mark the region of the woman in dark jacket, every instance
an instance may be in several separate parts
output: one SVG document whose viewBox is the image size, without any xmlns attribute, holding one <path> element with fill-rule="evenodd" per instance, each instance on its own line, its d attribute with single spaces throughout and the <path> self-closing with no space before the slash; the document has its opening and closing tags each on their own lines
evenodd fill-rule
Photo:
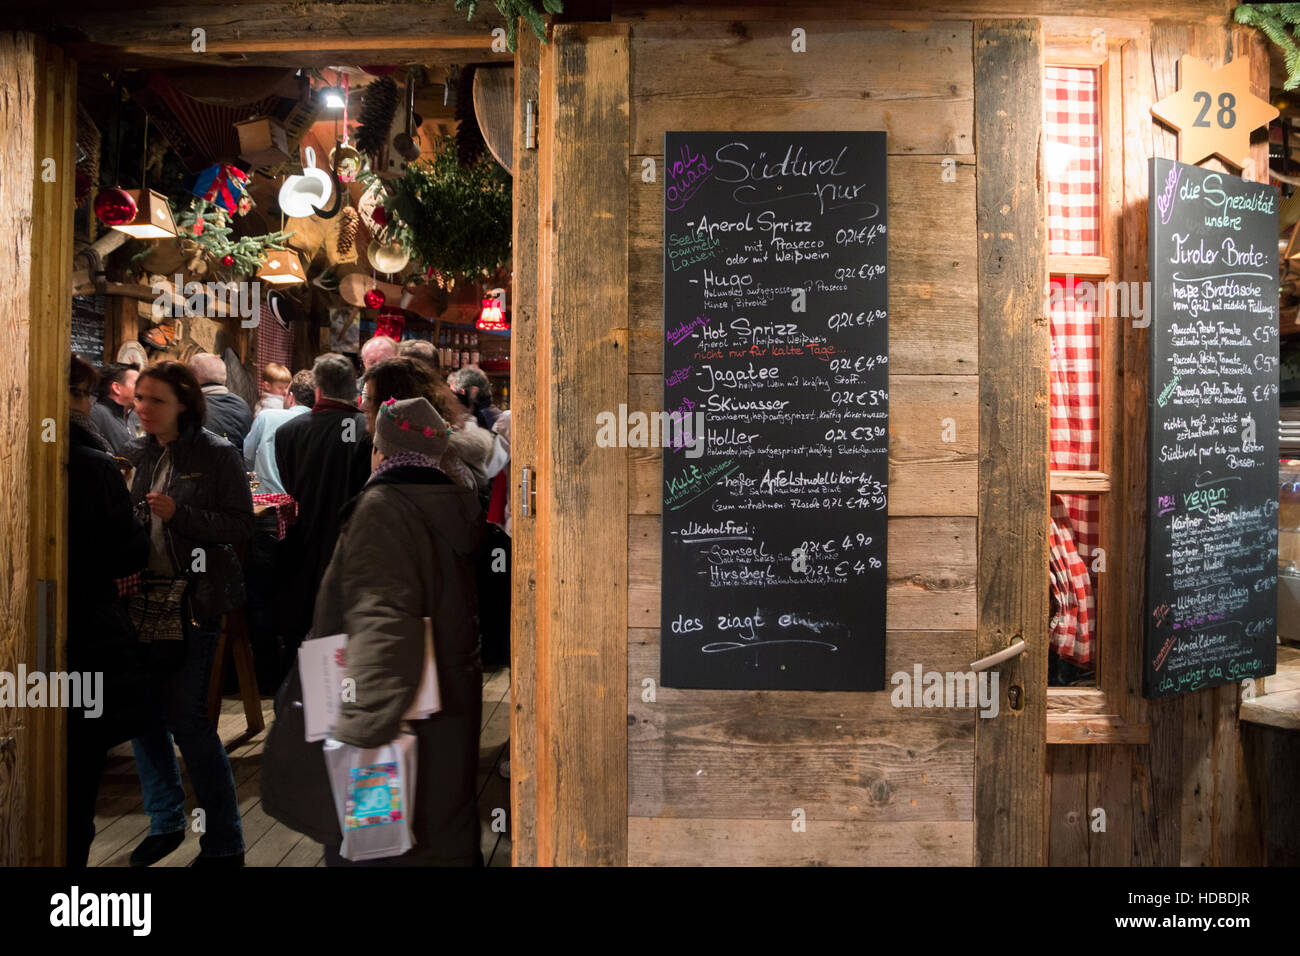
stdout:
<svg viewBox="0 0 1300 956">
<path fill-rule="evenodd" d="M 68 670 L 75 674 L 103 674 L 94 709 L 71 708 L 68 715 L 67 808 L 68 866 L 85 866 L 94 833 L 94 810 L 103 767 L 110 748 L 135 736 L 143 728 L 151 698 L 151 684 L 144 672 L 133 630 L 114 580 L 137 572 L 147 563 L 149 545 L 148 533 L 133 517 L 129 493 L 105 439 L 89 417 L 98 373 L 90 364 L 73 355 L 70 374 L 71 412 L 68 472 L 69 542 L 68 579 Z"/>
<path fill-rule="evenodd" d="M 424 664 L 424 618 L 431 618 L 441 704 L 440 712 L 410 724 L 417 737 L 416 801 L 412 821 L 415 846 L 403 855 L 365 865 L 482 865 L 475 787 L 481 712 L 481 680 L 473 558 L 482 520 L 475 492 L 451 481 L 436 465 L 447 446 L 448 426 L 425 398 L 386 402 L 378 411 L 372 456 L 374 471 L 363 491 L 347 505 L 344 524 L 317 599 L 313 624 L 314 635 L 348 634 L 346 674 L 355 680 L 355 702 L 344 700 L 332 737 L 347 744 L 370 749 L 394 741 L 419 686 Z M 326 865 L 346 865 L 335 846 L 325 847 Z"/>
<path fill-rule="evenodd" d="M 242 580 L 234 548 L 247 540 L 253 528 L 252 502 L 241 454 L 227 441 L 202 428 L 205 406 L 203 394 L 192 372 L 182 362 L 164 361 L 144 369 L 136 383 L 135 409 L 146 434 L 126 445 L 125 453 L 135 468 L 131 493 L 138 515 L 150 525 L 149 570 L 153 576 L 188 579 L 181 615 L 186 645 L 183 665 L 166 679 L 163 705 L 153 728 L 133 741 L 146 811 L 151 818 L 150 835 L 132 852 L 131 865 L 148 866 L 175 850 L 183 840 L 187 822 L 184 793 L 171 740 L 180 748 L 206 822 L 196 865 L 242 865 L 244 847 L 233 777 L 223 744 L 207 716 L 207 691 L 223 612 L 242 603 Z"/>
</svg>

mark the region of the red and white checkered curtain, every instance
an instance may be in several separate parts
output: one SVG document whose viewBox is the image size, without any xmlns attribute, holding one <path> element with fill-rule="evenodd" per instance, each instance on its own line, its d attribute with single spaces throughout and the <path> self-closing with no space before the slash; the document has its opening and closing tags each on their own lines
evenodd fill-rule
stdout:
<svg viewBox="0 0 1300 956">
<path fill-rule="evenodd" d="M 1101 253 L 1100 124 L 1098 73 L 1087 68 L 1047 67 L 1044 85 L 1049 255 L 1097 255 Z M 1054 470 L 1096 471 L 1100 468 L 1098 372 L 1099 344 L 1096 296 L 1079 298 L 1076 280 L 1053 276 L 1050 301 L 1051 347 L 1050 467 Z M 1094 496 L 1052 495 L 1049 581 L 1052 598 L 1051 644 L 1062 658 L 1080 666 L 1092 663 L 1096 630 L 1095 577 L 1089 568 L 1099 539 L 1099 500 Z"/>
<path fill-rule="evenodd" d="M 278 363 L 293 371 L 292 359 L 292 334 L 290 329 L 284 328 L 276 318 L 269 307 L 263 304 L 260 311 L 260 318 L 257 330 L 257 352 L 259 367 L 258 372 L 259 376 L 268 363 Z"/>
</svg>

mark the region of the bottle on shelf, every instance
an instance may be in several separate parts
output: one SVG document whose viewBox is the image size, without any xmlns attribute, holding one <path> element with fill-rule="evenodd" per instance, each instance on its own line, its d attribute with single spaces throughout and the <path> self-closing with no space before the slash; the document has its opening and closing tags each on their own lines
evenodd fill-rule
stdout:
<svg viewBox="0 0 1300 956">
<path fill-rule="evenodd" d="M 480 364 L 480 355 L 478 337 L 476 333 L 471 337 L 470 354 L 470 364 L 477 366 Z"/>
<path fill-rule="evenodd" d="M 469 346 L 469 336 L 466 334 L 460 338 L 458 346 L 459 350 L 459 361 L 461 368 L 470 365 Z"/>
</svg>

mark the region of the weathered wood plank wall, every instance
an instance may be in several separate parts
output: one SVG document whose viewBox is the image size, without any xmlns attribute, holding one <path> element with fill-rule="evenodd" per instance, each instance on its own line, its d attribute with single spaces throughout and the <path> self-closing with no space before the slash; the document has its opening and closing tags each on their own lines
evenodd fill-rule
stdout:
<svg viewBox="0 0 1300 956">
<path fill-rule="evenodd" d="M 629 408 L 653 411 L 662 406 L 662 136 L 669 129 L 884 129 L 889 133 L 891 420 L 887 675 L 921 661 L 927 670 L 965 670 L 975 650 L 975 534 L 978 413 L 973 77 L 971 23 L 807 23 L 807 54 L 791 52 L 791 30 L 801 23 L 780 19 L 764 22 L 633 23 L 631 157 L 629 181 L 630 361 Z M 654 702 L 642 702 L 643 679 L 658 680 L 661 486 L 659 449 L 629 451 L 628 764 L 629 863 L 636 864 L 970 864 L 973 852 L 974 712 L 893 708 L 887 694 L 656 690 Z M 659 170 L 658 182 L 642 182 L 642 162 L 650 156 Z M 807 814 L 807 832 L 793 831 L 794 811 Z M 945 418 L 955 424 L 956 442 L 941 440 Z"/>
<path fill-rule="evenodd" d="M 30 337 L 29 301 L 32 278 L 32 205 L 35 180 L 35 38 L 29 34 L 0 33 L 0 166 L 6 173 L 0 180 L 0 262 L 0 357 L 9 386 L 0 393 L 0 461 L 5 475 L 23 476 L 29 472 L 28 432 L 33 409 L 27 386 Z M 28 509 L 29 484 L 22 480 L 0 482 L 0 521 L 5 541 L 19 545 L 0 548 L 0 671 L 16 672 L 18 661 L 29 659 L 26 634 L 35 588 L 25 544 L 31 531 Z M 0 707 L 0 866 L 21 864 L 27 811 L 34 808 L 24 797 L 20 748 L 22 711 Z"/>
<path fill-rule="evenodd" d="M 1146 472 L 1147 331 L 1125 322 L 1123 337 L 1125 439 L 1123 547 L 1127 569 L 1125 610 L 1128 633 L 1139 637 L 1129 645 L 1130 717 L 1150 725 L 1148 745 L 1049 746 L 1049 860 L 1054 865 L 1249 865 L 1262 862 L 1258 799 L 1248 784 L 1237 717 L 1240 687 L 1224 687 L 1152 702 L 1141 701 L 1139 681 L 1144 587 Z M 1147 276 L 1147 159 L 1151 156 L 1177 158 L 1176 134 L 1150 119 L 1149 105 L 1177 90 L 1177 60 L 1186 53 L 1220 65 L 1238 56 L 1250 56 L 1255 94 L 1268 97 L 1268 54 L 1258 33 L 1231 24 L 1225 16 L 1195 21 L 1155 22 L 1123 46 L 1124 156 L 1121 282 L 1143 282 Z M 1253 179 L 1265 181 L 1268 149 L 1261 131 L 1252 140 Z M 1105 831 L 1092 828 L 1092 820 L 1096 809 L 1105 811 Z M 1204 165 L 1223 170 L 1216 159 Z"/>
</svg>

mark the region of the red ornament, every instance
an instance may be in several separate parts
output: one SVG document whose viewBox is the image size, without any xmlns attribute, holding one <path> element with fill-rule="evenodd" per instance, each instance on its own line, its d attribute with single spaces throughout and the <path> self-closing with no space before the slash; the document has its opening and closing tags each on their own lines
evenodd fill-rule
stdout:
<svg viewBox="0 0 1300 956">
<path fill-rule="evenodd" d="M 94 201 L 93 208 L 98 219 L 104 224 L 110 226 L 124 225 L 131 222 L 137 214 L 137 205 L 134 199 L 125 191 L 117 187 L 100 190 Z"/>
<path fill-rule="evenodd" d="M 377 288 L 371 288 L 364 295 L 364 301 L 366 306 L 373 309 L 377 309 L 384 305 L 386 301 L 386 296 L 384 292 Z"/>
<path fill-rule="evenodd" d="M 228 254 L 222 258 L 222 264 L 228 267 L 233 265 L 235 260 L 233 256 Z"/>
<path fill-rule="evenodd" d="M 388 219 L 385 207 L 382 205 L 377 205 L 374 210 L 371 217 L 378 226 L 383 227 L 388 224 Z"/>
</svg>

